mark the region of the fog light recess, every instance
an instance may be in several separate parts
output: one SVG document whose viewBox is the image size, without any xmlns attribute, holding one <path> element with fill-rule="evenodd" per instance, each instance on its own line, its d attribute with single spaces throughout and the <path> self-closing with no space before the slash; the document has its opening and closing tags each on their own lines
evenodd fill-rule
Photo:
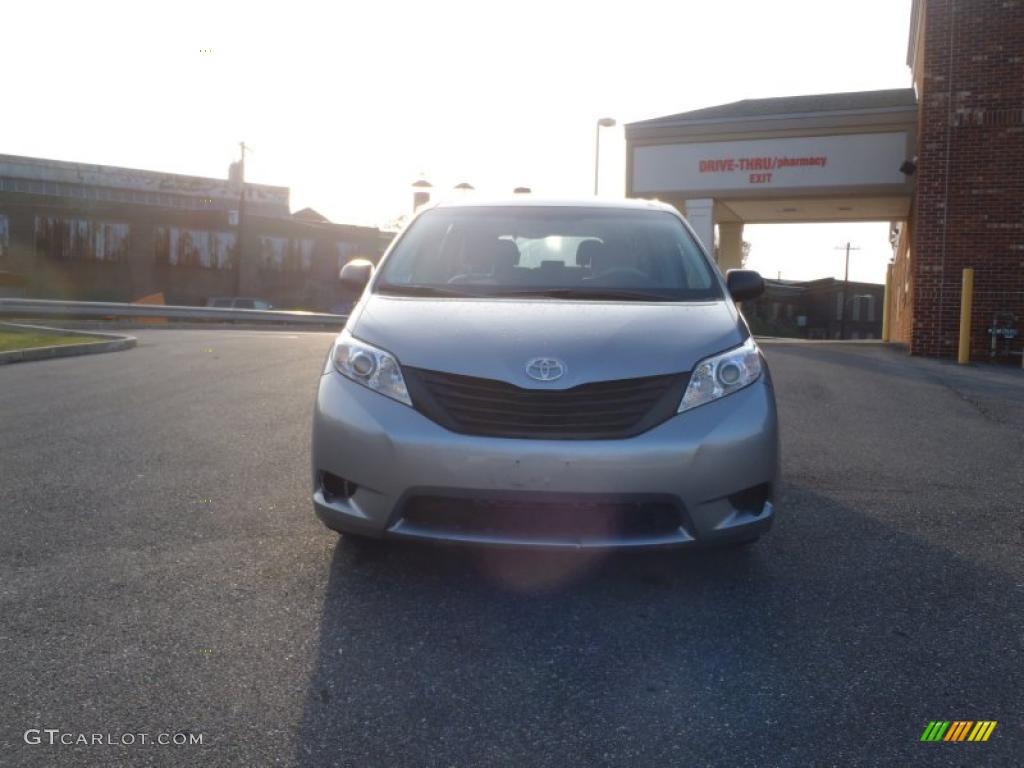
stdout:
<svg viewBox="0 0 1024 768">
<path fill-rule="evenodd" d="M 320 473 L 321 479 L 321 485 L 324 495 L 327 500 L 340 499 L 347 499 L 352 497 L 356 491 L 358 486 L 350 481 L 328 472 L 323 471 Z"/>
<path fill-rule="evenodd" d="M 772 483 L 762 483 L 728 496 L 729 503 L 738 511 L 753 515 L 761 514 L 766 503 L 772 499 Z"/>
</svg>

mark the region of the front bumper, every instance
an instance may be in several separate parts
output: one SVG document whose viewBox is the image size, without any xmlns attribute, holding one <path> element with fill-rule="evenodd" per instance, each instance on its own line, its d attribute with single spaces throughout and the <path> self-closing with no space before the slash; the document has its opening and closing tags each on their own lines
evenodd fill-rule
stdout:
<svg viewBox="0 0 1024 768">
<path fill-rule="evenodd" d="M 663 546 L 736 541 L 756 537 L 771 527 L 774 515 L 773 493 L 778 474 L 778 434 L 774 396 L 768 374 L 740 392 L 674 417 L 641 435 L 621 440 L 532 440 L 468 436 L 450 432 L 409 407 L 384 397 L 332 371 L 321 376 L 315 407 L 312 446 L 313 502 L 317 515 L 332 529 L 374 537 L 387 536 L 477 543 L 569 548 Z M 471 530 L 439 521 L 425 525 L 422 516 L 407 515 L 411 502 L 425 496 L 495 501 L 504 499 L 547 504 L 561 500 L 586 505 L 599 500 L 629 505 L 649 499 L 672 504 L 680 511 L 679 524 L 663 530 L 621 532 L 618 528 L 573 532 L 542 527 L 540 531 Z M 334 476 L 326 490 L 323 472 Z M 339 493 L 338 478 L 347 482 Z"/>
</svg>

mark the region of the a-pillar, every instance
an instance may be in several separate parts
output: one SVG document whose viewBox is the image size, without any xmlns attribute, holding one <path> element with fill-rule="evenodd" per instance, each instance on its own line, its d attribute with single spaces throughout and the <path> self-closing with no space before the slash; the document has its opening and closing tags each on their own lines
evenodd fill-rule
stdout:
<svg viewBox="0 0 1024 768">
<path fill-rule="evenodd" d="M 743 249 L 743 222 L 720 222 L 718 226 L 719 232 L 719 240 L 718 261 L 719 267 L 723 272 L 729 269 L 738 269 L 742 267 Z"/>
<path fill-rule="evenodd" d="M 713 256 L 714 252 L 714 222 L 713 211 L 714 203 L 713 199 L 690 199 L 685 201 L 685 217 L 704 246 L 707 252 Z"/>
</svg>

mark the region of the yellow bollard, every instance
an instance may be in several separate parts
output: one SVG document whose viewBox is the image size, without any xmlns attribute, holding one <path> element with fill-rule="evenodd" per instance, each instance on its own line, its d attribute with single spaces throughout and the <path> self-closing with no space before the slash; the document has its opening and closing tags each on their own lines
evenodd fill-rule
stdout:
<svg viewBox="0 0 1024 768">
<path fill-rule="evenodd" d="M 882 342 L 890 342 L 890 303 L 892 299 L 892 284 L 893 264 L 889 263 L 887 267 L 886 274 L 882 314 Z"/>
<path fill-rule="evenodd" d="M 972 309 L 974 269 L 970 268 L 963 268 L 960 324 L 960 332 L 958 356 L 958 364 L 969 364 L 970 356 L 971 313 Z"/>
</svg>

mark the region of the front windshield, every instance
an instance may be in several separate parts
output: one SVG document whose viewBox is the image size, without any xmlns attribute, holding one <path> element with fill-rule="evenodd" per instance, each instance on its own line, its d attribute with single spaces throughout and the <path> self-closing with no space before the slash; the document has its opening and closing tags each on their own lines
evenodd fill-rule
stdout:
<svg viewBox="0 0 1024 768">
<path fill-rule="evenodd" d="M 425 295 L 510 296 L 527 295 L 574 298 L 617 298 L 654 301 L 703 301 L 721 298 L 719 285 L 701 250 L 677 217 L 668 212 L 559 206 L 437 208 L 426 212 L 416 220 L 386 260 L 374 289 L 380 292 Z"/>
</svg>

